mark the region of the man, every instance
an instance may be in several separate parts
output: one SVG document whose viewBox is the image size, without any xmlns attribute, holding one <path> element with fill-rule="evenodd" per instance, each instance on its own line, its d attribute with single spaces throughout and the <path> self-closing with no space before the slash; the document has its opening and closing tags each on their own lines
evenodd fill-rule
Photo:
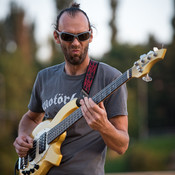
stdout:
<svg viewBox="0 0 175 175">
<path fill-rule="evenodd" d="M 35 127 L 45 118 L 53 118 L 56 114 L 66 103 L 74 98 L 79 98 L 86 70 L 89 64 L 90 59 L 88 55 L 88 47 L 94 37 L 89 19 L 85 12 L 80 9 L 78 4 L 74 3 L 70 8 L 65 9 L 58 15 L 54 33 L 55 42 L 60 45 L 65 57 L 65 62 L 43 70 L 39 72 L 34 85 L 27 113 L 22 118 L 19 125 L 18 136 L 15 141 L 14 144 L 17 154 L 21 157 L 26 156 L 28 150 L 32 148 L 33 139 L 29 136 Z M 48 173 L 50 175 L 60 174 L 61 175 L 67 174 L 84 175 L 103 175 L 106 150 L 106 145 L 120 154 L 122 154 L 127 150 L 129 142 L 128 129 L 127 106 L 127 94 L 126 87 L 124 84 L 122 87 L 103 102 L 98 105 L 90 98 L 86 97 L 80 100 L 83 117 L 67 130 L 67 136 L 61 147 L 61 152 L 63 156 L 60 166 L 52 167 Z M 119 71 L 105 64 L 100 62 L 98 68 L 94 82 L 90 92 L 89 97 L 93 96 L 121 74 Z"/>
</svg>

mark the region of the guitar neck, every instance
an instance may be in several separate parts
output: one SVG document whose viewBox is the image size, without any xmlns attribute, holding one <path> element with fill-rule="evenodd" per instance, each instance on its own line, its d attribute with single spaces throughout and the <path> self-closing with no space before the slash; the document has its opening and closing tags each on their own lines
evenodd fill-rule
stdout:
<svg viewBox="0 0 175 175">
<path fill-rule="evenodd" d="M 92 98 L 95 103 L 98 104 L 103 101 L 119 88 L 125 83 L 129 80 L 131 79 L 132 75 L 132 70 L 130 69 L 128 70 L 116 79 L 110 83 L 110 84 L 100 91 L 95 95 Z M 64 132 L 72 125 L 82 117 L 82 115 L 81 108 L 79 108 L 76 110 L 62 121 L 54 127 L 48 131 L 47 138 L 48 145 L 50 143 L 60 135 Z"/>
</svg>

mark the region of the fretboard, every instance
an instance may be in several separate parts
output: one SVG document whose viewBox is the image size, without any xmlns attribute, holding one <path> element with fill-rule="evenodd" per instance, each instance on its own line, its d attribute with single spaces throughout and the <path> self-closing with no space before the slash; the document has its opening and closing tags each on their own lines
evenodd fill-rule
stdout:
<svg viewBox="0 0 175 175">
<path fill-rule="evenodd" d="M 47 140 L 48 144 L 50 143 L 64 132 L 72 125 L 79 120 L 82 116 L 81 108 L 79 108 L 76 110 L 62 121 L 54 127 L 48 131 L 47 136 Z M 103 101 L 119 88 L 130 79 L 131 79 L 132 75 L 131 69 L 128 70 L 116 79 L 113 81 L 103 89 L 96 94 L 96 95 L 92 97 L 93 101 L 98 104 L 102 101 Z"/>
</svg>

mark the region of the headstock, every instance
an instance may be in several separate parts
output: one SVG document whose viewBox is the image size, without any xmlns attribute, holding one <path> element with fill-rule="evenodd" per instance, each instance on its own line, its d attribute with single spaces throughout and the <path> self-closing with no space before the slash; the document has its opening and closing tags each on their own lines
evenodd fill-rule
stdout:
<svg viewBox="0 0 175 175">
<path fill-rule="evenodd" d="M 152 80 L 150 76 L 149 78 L 148 72 L 149 73 L 153 65 L 157 62 L 163 59 L 164 59 L 165 54 L 167 49 L 163 49 L 153 48 L 153 51 L 149 51 L 147 54 L 141 55 L 139 60 L 135 62 L 133 67 L 131 68 L 132 72 L 132 77 L 138 78 L 142 77 L 144 81 L 148 82 Z"/>
</svg>

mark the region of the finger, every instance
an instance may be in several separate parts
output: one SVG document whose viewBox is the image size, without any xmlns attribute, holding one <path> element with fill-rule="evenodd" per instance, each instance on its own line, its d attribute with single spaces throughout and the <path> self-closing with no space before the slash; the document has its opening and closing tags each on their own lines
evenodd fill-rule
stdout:
<svg viewBox="0 0 175 175">
<path fill-rule="evenodd" d="M 89 98 L 89 105 L 93 108 L 97 106 L 99 106 L 91 99 L 93 98 Z"/>
<path fill-rule="evenodd" d="M 89 102 L 90 108 L 91 113 L 96 114 L 94 113 L 99 113 L 100 109 L 98 105 L 91 99 L 93 98 L 89 98 Z"/>
<path fill-rule="evenodd" d="M 86 106 L 89 111 L 91 108 L 91 104 L 90 106 L 89 100 L 86 96 L 84 99 L 84 101 Z"/>
<path fill-rule="evenodd" d="M 29 150 L 29 148 L 23 147 L 22 147 L 16 143 L 14 143 L 15 149 L 19 157 L 23 157 L 27 155 L 27 153 Z"/>
<path fill-rule="evenodd" d="M 32 148 L 33 146 L 33 139 L 29 136 L 27 136 L 26 139 L 27 143 L 31 145 Z"/>
<path fill-rule="evenodd" d="M 90 113 L 86 105 L 85 104 L 81 106 L 81 111 L 82 109 L 83 116 L 87 118 L 88 117 L 89 118 Z"/>
<path fill-rule="evenodd" d="M 27 147 L 21 145 L 23 144 L 20 144 L 17 140 L 16 138 L 16 141 L 14 143 L 15 148 L 21 152 L 26 152 L 31 148 Z"/>
<path fill-rule="evenodd" d="M 80 105 L 83 106 L 84 104 L 84 100 L 82 98 L 80 101 Z"/>
<path fill-rule="evenodd" d="M 81 109 L 83 115 L 87 122 L 88 124 L 90 122 L 90 118 L 91 114 L 87 108 L 87 106 L 85 104 L 84 99 L 83 102 L 80 104 L 82 104 Z"/>
<path fill-rule="evenodd" d="M 30 137 L 18 137 L 16 140 L 17 145 L 22 146 L 20 147 L 32 148 L 33 145 L 30 143 L 27 142 L 32 141 L 28 138 Z"/>
</svg>

